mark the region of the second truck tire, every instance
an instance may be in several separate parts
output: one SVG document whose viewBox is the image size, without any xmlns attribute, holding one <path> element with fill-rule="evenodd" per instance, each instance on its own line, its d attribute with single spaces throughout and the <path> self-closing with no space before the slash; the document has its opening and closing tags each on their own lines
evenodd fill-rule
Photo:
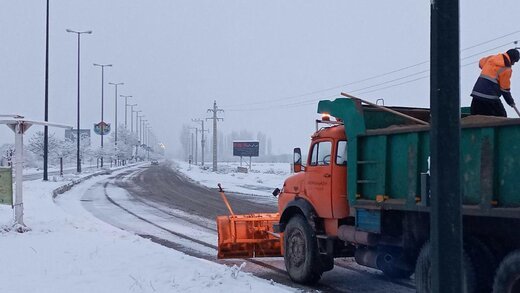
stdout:
<svg viewBox="0 0 520 293">
<path fill-rule="evenodd" d="M 520 292 L 520 250 L 516 250 L 507 255 L 503 260 L 500 265 L 498 269 L 494 280 L 493 291 L 495 293 L 515 293 Z"/>
<path fill-rule="evenodd" d="M 431 246 L 428 240 L 422 248 L 420 252 L 416 263 L 415 276 L 416 288 L 417 292 L 422 293 L 428 293 L 433 292 L 431 286 Z M 468 256 L 463 252 L 463 261 L 464 281 L 463 285 L 464 293 L 471 293 L 475 292 L 475 271 L 471 262 Z"/>
</svg>

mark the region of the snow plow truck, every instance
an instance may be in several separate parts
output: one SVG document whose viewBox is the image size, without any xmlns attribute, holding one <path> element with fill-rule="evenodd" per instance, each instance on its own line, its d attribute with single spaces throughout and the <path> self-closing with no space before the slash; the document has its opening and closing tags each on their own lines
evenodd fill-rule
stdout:
<svg viewBox="0 0 520 293">
<path fill-rule="evenodd" d="M 272 192 L 278 199 L 278 213 L 222 216 L 217 217 L 219 258 L 238 258 L 283 256 L 287 272 L 292 280 L 298 283 L 311 284 L 319 281 L 323 273 L 333 269 L 334 258 L 353 257 L 361 265 L 381 270 L 386 275 L 393 278 L 407 278 L 414 274 L 418 292 L 430 292 L 430 214 L 429 163 L 430 148 L 429 131 L 430 110 L 425 108 L 381 107 L 353 98 L 339 98 L 333 101 L 325 100 L 319 102 L 317 112 L 324 116 L 316 121 L 316 131 L 312 136 L 306 164 L 302 164 L 302 157 L 300 148 L 294 148 L 294 174 L 285 180 L 282 188 Z M 464 251 L 464 282 L 468 292 L 520 292 L 520 172 L 520 120 L 496 117 L 461 115 L 461 152 L 460 163 Z"/>
</svg>

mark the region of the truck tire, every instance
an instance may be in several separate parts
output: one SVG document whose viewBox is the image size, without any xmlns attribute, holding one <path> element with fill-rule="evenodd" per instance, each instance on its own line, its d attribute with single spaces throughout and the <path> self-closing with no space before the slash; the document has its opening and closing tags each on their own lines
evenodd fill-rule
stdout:
<svg viewBox="0 0 520 293">
<path fill-rule="evenodd" d="M 407 270 L 389 266 L 384 266 L 382 269 L 383 273 L 390 278 L 395 279 L 408 279 L 414 272 L 410 270 Z"/>
<path fill-rule="evenodd" d="M 504 258 L 499 267 L 495 276 L 493 288 L 493 293 L 515 293 L 520 292 L 520 250 L 517 250 L 510 253 Z"/>
<path fill-rule="evenodd" d="M 284 233 L 284 258 L 286 269 L 291 279 L 295 282 L 303 284 L 314 284 L 321 278 L 322 272 L 317 244 L 317 240 L 314 232 L 304 217 L 300 215 L 295 215 L 289 220 Z"/>
<path fill-rule="evenodd" d="M 403 256 L 402 249 L 400 248 L 387 246 L 385 247 L 379 247 L 379 251 L 381 254 L 381 259 L 377 264 L 378 266 L 385 275 L 393 279 L 406 279 L 410 277 L 414 273 L 413 268 L 413 264 L 409 267 L 412 267 L 409 269 L 402 267 L 404 263 L 401 263 L 401 267 L 399 266 Z M 390 259 L 387 262 L 387 257 Z"/>
<path fill-rule="evenodd" d="M 420 293 L 428 293 L 432 292 L 431 283 L 431 249 L 430 244 L 428 241 L 422 248 L 419 254 L 416 264 L 415 273 L 416 291 Z M 463 254 L 464 284 L 464 293 L 475 293 L 475 274 L 473 266 L 471 262 L 465 252 Z"/>
<path fill-rule="evenodd" d="M 469 236 L 465 238 L 464 245 L 464 249 L 471 261 L 475 270 L 476 284 L 476 288 L 477 292 L 492 292 L 493 279 L 494 273 L 498 265 L 498 261 L 489 247 L 480 240 L 474 237 Z"/>
</svg>

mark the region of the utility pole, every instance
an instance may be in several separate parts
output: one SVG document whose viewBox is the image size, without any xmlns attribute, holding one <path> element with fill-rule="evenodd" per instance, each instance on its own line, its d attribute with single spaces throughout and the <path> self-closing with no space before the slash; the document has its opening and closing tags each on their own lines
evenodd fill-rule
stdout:
<svg viewBox="0 0 520 293">
<path fill-rule="evenodd" d="M 437 0 L 431 2 L 431 17 L 430 66 L 431 70 L 430 85 L 431 122 L 430 138 L 431 160 L 431 211 L 430 215 L 431 263 L 431 292 L 455 293 L 464 291 L 462 283 L 463 277 L 463 239 L 462 202 L 460 184 L 460 100 L 460 71 L 459 0 Z"/>
<path fill-rule="evenodd" d="M 192 152 L 193 154 L 194 152 L 194 162 L 196 166 L 198 163 L 198 141 L 198 132 L 199 128 L 197 127 L 190 127 L 190 129 L 194 129 L 195 131 L 195 142 L 194 140 L 195 149 L 193 153 L 193 149 Z M 193 132 L 192 135 L 193 137 Z"/>
<path fill-rule="evenodd" d="M 220 112 L 224 112 L 224 110 L 223 109 L 219 109 L 216 103 L 216 100 L 214 100 L 214 104 L 212 109 L 208 109 L 207 112 L 212 112 L 213 116 L 209 118 L 206 118 L 206 120 L 213 120 L 213 165 L 212 169 L 215 173 L 217 170 L 217 123 L 219 120 L 223 121 L 223 118 L 221 118 L 217 117 L 217 113 Z"/>
<path fill-rule="evenodd" d="M 205 161 L 204 157 L 205 153 L 205 132 L 209 132 L 209 130 L 205 129 L 204 126 L 204 119 L 192 119 L 193 122 L 200 122 L 201 124 L 201 165 L 204 166 L 204 161 Z"/>
</svg>

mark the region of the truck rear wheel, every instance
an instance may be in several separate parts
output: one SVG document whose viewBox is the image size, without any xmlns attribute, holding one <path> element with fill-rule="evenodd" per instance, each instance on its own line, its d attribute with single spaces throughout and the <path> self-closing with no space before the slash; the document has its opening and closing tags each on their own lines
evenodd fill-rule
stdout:
<svg viewBox="0 0 520 293">
<path fill-rule="evenodd" d="M 431 283 L 431 247 L 428 241 L 422 248 L 419 254 L 416 265 L 415 273 L 416 291 L 420 293 L 428 293 L 432 292 Z M 475 272 L 472 264 L 466 253 L 463 253 L 464 286 L 463 288 L 465 293 L 471 293 L 475 292 Z"/>
<path fill-rule="evenodd" d="M 464 248 L 472 263 L 475 270 L 476 282 L 476 286 L 477 292 L 492 292 L 493 279 L 494 273 L 498 265 L 497 260 L 490 248 L 479 239 L 474 237 L 469 236 L 465 238 L 465 243 Z"/>
<path fill-rule="evenodd" d="M 380 270 L 387 276 L 394 279 L 406 279 L 410 277 L 414 273 L 412 264 L 409 269 L 403 259 L 403 253 L 401 248 L 387 246 L 385 247 L 379 247 L 379 251 L 381 255 L 378 259 L 377 265 Z"/>
<path fill-rule="evenodd" d="M 513 293 L 520 292 L 520 250 L 516 250 L 506 256 L 500 264 L 500 265 L 495 276 L 493 288 L 493 293 Z"/>
<path fill-rule="evenodd" d="M 300 215 L 295 215 L 289 220 L 284 233 L 284 259 L 286 268 L 289 275 L 292 280 L 298 283 L 307 284 L 314 284 L 321 278 L 322 272 L 318 251 L 317 240 L 314 232 L 304 217 Z"/>
</svg>

